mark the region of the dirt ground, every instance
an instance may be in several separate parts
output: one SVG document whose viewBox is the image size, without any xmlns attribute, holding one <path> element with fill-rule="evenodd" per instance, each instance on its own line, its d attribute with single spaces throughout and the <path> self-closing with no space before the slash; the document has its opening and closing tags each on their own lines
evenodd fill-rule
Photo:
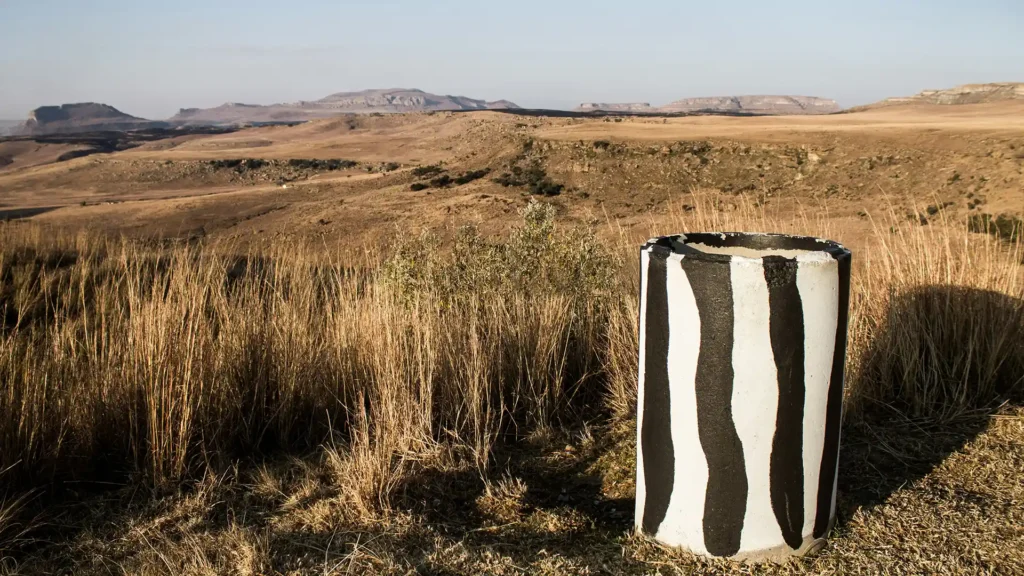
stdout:
<svg viewBox="0 0 1024 576">
<path fill-rule="evenodd" d="M 963 219 L 972 214 L 1022 214 L 1024 210 L 1024 102 L 960 106 L 896 106 L 862 112 L 815 117 L 547 118 L 488 112 L 339 117 L 295 126 L 262 127 L 211 136 L 193 135 L 150 142 L 132 150 L 53 162 L 62 150 L 47 150 L 47 145 L 6 150 L 11 163 L 0 169 L 0 210 L 48 208 L 33 219 L 61 226 L 83 226 L 137 235 L 230 237 L 258 243 L 296 237 L 342 239 L 354 245 L 410 229 L 476 224 L 483 230 L 501 230 L 530 196 L 530 186 L 503 186 L 492 181 L 511 167 L 539 166 L 550 181 L 564 186 L 559 195 L 549 197 L 566 219 L 595 224 L 615 222 L 615 232 L 648 229 L 666 211 L 687 209 L 687 195 L 702 189 L 722 192 L 722 211 L 752 204 L 782 216 L 798 211 L 815 215 L 827 201 L 830 218 L 849 236 L 870 228 L 871 217 L 883 212 Z M 413 175 L 413 168 L 439 164 L 453 178 L 472 170 L 490 170 L 487 176 L 470 182 L 412 191 L 410 185 L 431 179 Z M 292 169 L 288 159 L 346 159 L 360 164 L 342 170 Z M 210 166 L 211 161 L 233 159 L 277 160 L 276 164 L 241 171 Z M 857 238 L 838 238 L 854 245 Z"/>
<path fill-rule="evenodd" d="M 827 220 L 837 239 L 855 248 L 890 213 L 925 226 L 942 220 L 965 225 L 974 217 L 1024 217 L 1024 102 L 960 106 L 898 106 L 821 117 L 547 118 L 488 112 L 361 116 L 159 140 L 125 151 L 56 162 L 69 149 L 47 144 L 0 147 L 0 155 L 12 161 L 0 166 L 0 218 L 22 218 L 53 227 L 91 229 L 139 237 L 223 238 L 259 245 L 322 238 L 325 245 L 373 246 L 398 234 L 474 224 L 487 234 L 505 231 L 518 220 L 517 211 L 536 195 L 557 206 L 561 222 L 594 225 L 605 238 L 647 236 L 673 213 L 695 209 L 694 193 L 712 193 L 721 213 L 758 209 L 782 219 Z M 743 565 L 709 562 L 665 549 L 631 533 L 635 464 L 631 429 L 557 431 L 498 456 L 501 476 L 483 480 L 473 470 L 424 468 L 397 490 L 393 515 L 354 519 L 332 479 L 331 462 L 320 453 L 222 470 L 194 486 L 166 494 L 135 486 L 108 491 L 83 488 L 66 514 L 46 520 L 49 541 L 34 543 L 19 563 L 0 558 L 0 573 L 37 574 L 218 574 L 678 574 L 707 573 L 1024 574 L 1024 486 L 1021 482 L 1024 412 L 1018 404 L 958 420 L 936 430 L 895 418 L 844 427 L 837 528 L 822 555 L 786 565 Z M 351 160 L 331 165 L 311 161 Z"/>
</svg>

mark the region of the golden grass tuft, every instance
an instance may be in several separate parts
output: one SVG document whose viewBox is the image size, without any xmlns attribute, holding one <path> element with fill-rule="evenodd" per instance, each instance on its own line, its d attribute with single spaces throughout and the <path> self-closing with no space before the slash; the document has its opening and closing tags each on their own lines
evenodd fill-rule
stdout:
<svg viewBox="0 0 1024 576">
<path fill-rule="evenodd" d="M 636 237 L 606 249 L 588 230 L 558 230 L 553 211 L 536 203 L 525 211 L 523 224 L 504 239 L 488 239 L 467 228 L 450 248 L 415 238 L 399 244 L 386 261 L 338 262 L 320 247 L 292 245 L 253 254 L 231 243 L 163 244 L 55 233 L 27 225 L 0 225 L 0 468 L 0 481 L 10 495 L 38 485 L 43 492 L 67 483 L 136 482 L 161 490 L 207 477 L 213 470 L 278 454 L 303 455 L 320 449 L 323 460 L 306 496 L 325 489 L 350 515 L 370 521 L 388 518 L 399 505 L 397 498 L 406 481 L 422 470 L 471 470 L 487 488 L 476 506 L 499 522 L 524 514 L 526 486 L 503 471 L 495 456 L 506 446 L 585 423 L 628 424 L 635 409 L 637 318 Z M 1020 243 L 1003 242 L 952 223 L 926 227 L 885 216 L 868 242 L 855 248 L 846 406 L 854 419 L 878 410 L 936 424 L 1020 398 L 1024 387 L 1024 295 Z M 267 564 L 266 542 L 250 533 L 226 531 L 215 544 L 190 545 L 187 533 L 171 546 L 159 530 L 144 537 L 157 572 L 213 573 L 230 564 L 239 573 L 259 573 Z M 699 196 L 696 207 L 655 223 L 660 233 L 693 230 L 787 231 L 835 237 L 825 213 L 776 221 L 754 208 L 724 214 L 714 196 Z M 304 497 L 267 472 L 257 475 L 255 493 L 284 509 L 301 509 Z M 0 538 L 18 534 L 17 497 L 0 506 Z M 309 511 L 311 523 L 331 523 L 317 511 Z"/>
</svg>

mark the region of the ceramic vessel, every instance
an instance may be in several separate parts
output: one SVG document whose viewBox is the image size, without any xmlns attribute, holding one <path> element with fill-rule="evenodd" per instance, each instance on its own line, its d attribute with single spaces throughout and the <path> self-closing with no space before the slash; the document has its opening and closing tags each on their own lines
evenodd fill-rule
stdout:
<svg viewBox="0 0 1024 576">
<path fill-rule="evenodd" d="M 814 238 L 770 234 L 710 233 L 669 236 L 652 239 L 641 248 L 641 268 L 636 527 L 660 541 L 702 555 L 743 559 L 778 559 L 818 551 L 834 524 L 850 277 L 851 253 L 838 243 Z"/>
</svg>

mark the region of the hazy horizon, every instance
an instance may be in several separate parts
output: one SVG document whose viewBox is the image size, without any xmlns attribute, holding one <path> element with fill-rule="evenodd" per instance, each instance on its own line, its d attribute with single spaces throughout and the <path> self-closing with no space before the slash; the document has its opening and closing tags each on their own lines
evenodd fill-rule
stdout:
<svg viewBox="0 0 1024 576">
<path fill-rule="evenodd" d="M 984 0 L 968 6 L 949 0 L 930 2 L 845 1 L 827 5 L 803 0 L 772 4 L 738 0 L 726 6 L 660 0 L 623 5 L 605 0 L 561 4 L 524 0 L 515 9 L 487 4 L 468 11 L 456 2 L 417 3 L 409 0 L 345 2 L 310 1 L 285 6 L 265 0 L 208 2 L 182 0 L 173 4 L 101 0 L 86 5 L 62 0 L 10 0 L 0 4 L 0 119 L 20 119 L 37 106 L 89 101 L 106 103 L 135 116 L 164 120 L 180 108 L 217 106 L 226 102 L 258 104 L 314 100 L 335 92 L 398 87 L 490 100 L 506 99 L 528 108 L 570 109 L 582 102 L 649 102 L 655 106 L 686 97 L 764 94 L 787 94 L 833 98 L 845 107 L 967 83 L 1024 81 L 1024 6 L 1012 0 Z"/>
</svg>

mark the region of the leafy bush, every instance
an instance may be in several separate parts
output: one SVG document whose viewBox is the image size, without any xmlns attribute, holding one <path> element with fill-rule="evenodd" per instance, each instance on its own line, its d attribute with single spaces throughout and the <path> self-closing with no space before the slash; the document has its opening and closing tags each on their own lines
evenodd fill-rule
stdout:
<svg viewBox="0 0 1024 576">
<path fill-rule="evenodd" d="M 1024 221 L 1017 217 L 1007 214 L 1000 214 L 997 216 L 987 214 L 976 214 L 971 217 L 968 222 L 969 230 L 976 233 L 987 233 L 1007 241 L 1015 241 L 1020 238 L 1024 229 Z"/>
<path fill-rule="evenodd" d="M 564 190 L 564 185 L 556 183 L 546 178 L 531 185 L 529 190 L 531 194 L 535 195 L 550 196 L 555 196 L 560 194 Z"/>
<path fill-rule="evenodd" d="M 455 185 L 463 185 L 484 177 L 490 173 L 489 169 L 479 169 L 481 170 L 468 171 L 454 179 Z"/>
<path fill-rule="evenodd" d="M 420 178 L 434 176 L 446 171 L 438 165 L 429 165 L 427 166 L 418 166 L 412 170 L 412 174 L 416 177 Z"/>
<path fill-rule="evenodd" d="M 541 180 L 546 177 L 546 173 L 537 163 L 525 168 L 515 165 L 510 168 L 510 172 L 506 172 L 494 179 L 494 182 L 506 187 L 512 187 L 525 186 Z"/>
<path fill-rule="evenodd" d="M 288 165 L 295 168 L 303 169 L 333 171 L 351 168 L 357 166 L 358 162 L 350 160 L 340 159 L 329 159 L 325 160 L 313 159 L 289 159 Z"/>
<path fill-rule="evenodd" d="M 430 187 L 428 184 L 417 182 L 418 183 L 414 183 L 410 186 L 410 190 L 415 191 L 421 191 Z"/>
<path fill-rule="evenodd" d="M 454 181 L 449 175 L 445 174 L 431 180 L 430 181 L 430 186 L 437 188 L 442 188 L 450 186 Z"/>
<path fill-rule="evenodd" d="M 234 169 L 235 172 L 242 173 L 248 171 L 253 171 L 258 170 L 270 164 L 267 160 L 250 158 L 248 159 L 235 159 L 213 160 L 209 161 L 210 166 L 217 170 L 224 169 Z"/>
<path fill-rule="evenodd" d="M 226 169 L 235 168 L 239 167 L 242 163 L 242 159 L 226 159 L 222 160 L 212 160 L 208 162 L 210 166 L 215 169 Z"/>
<path fill-rule="evenodd" d="M 560 194 L 565 187 L 561 184 L 555 183 L 547 177 L 546 171 L 538 164 L 535 163 L 526 168 L 515 165 L 510 168 L 510 172 L 505 172 L 493 181 L 505 187 L 527 186 L 530 193 L 534 195 L 553 196 Z"/>
<path fill-rule="evenodd" d="M 460 229 L 450 252 L 441 248 L 440 240 L 431 233 L 424 233 L 416 242 L 405 242 L 395 247 L 395 255 L 384 264 L 381 275 L 384 282 L 410 298 L 428 292 L 448 301 L 479 297 L 489 293 L 512 294 L 559 294 L 592 304 L 603 299 L 613 285 L 614 257 L 593 237 L 593 231 L 575 228 L 565 231 L 558 230 L 555 224 L 556 210 L 549 204 L 532 200 L 520 213 L 523 222 L 503 240 L 490 241 L 482 236 L 475 227 L 467 226 Z"/>
</svg>

